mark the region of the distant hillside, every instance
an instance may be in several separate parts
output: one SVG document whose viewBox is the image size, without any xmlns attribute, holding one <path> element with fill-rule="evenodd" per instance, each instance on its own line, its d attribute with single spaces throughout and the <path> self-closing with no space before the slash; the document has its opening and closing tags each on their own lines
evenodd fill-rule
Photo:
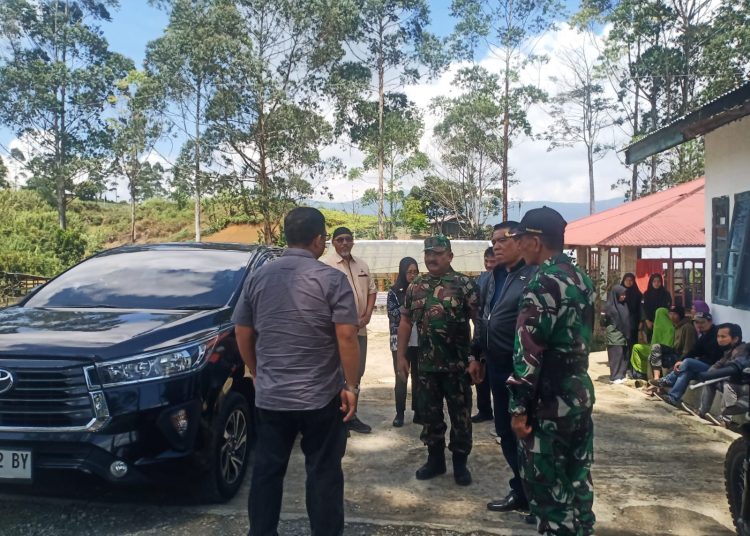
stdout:
<svg viewBox="0 0 750 536">
<path fill-rule="evenodd" d="M 589 215 L 589 207 L 588 202 L 578 203 L 547 201 L 528 201 L 524 202 L 512 202 L 509 206 L 509 219 L 518 221 L 527 210 L 547 206 L 556 210 L 569 222 Z M 332 202 L 311 200 L 306 203 L 311 206 L 344 212 L 352 213 L 352 202 Z M 596 201 L 596 210 L 601 211 L 619 206 L 624 202 L 622 197 Z M 354 205 L 357 214 L 370 216 L 377 215 L 377 205 L 362 206 L 360 200 L 355 200 Z M 500 216 L 489 219 L 488 224 L 495 224 L 501 222 Z"/>
</svg>

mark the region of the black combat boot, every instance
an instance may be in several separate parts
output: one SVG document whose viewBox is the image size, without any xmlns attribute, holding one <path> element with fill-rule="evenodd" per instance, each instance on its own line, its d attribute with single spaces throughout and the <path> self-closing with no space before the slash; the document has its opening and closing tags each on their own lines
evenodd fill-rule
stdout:
<svg viewBox="0 0 750 536">
<path fill-rule="evenodd" d="M 436 446 L 428 446 L 428 457 L 427 462 L 416 471 L 416 478 L 419 480 L 425 480 L 433 478 L 446 472 L 445 451 L 445 445 L 438 445 Z"/>
<path fill-rule="evenodd" d="M 472 477 L 470 472 L 467 467 L 467 461 L 468 455 L 466 454 L 453 453 L 453 458 L 452 456 L 454 477 L 456 484 L 463 486 L 469 486 L 472 482 Z"/>
</svg>

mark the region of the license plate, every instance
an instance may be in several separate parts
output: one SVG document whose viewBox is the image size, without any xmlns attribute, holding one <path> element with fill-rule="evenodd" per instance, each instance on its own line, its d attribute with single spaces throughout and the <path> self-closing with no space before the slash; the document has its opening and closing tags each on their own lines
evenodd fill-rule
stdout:
<svg viewBox="0 0 750 536">
<path fill-rule="evenodd" d="M 0 480 L 26 480 L 30 481 L 32 478 L 32 452 L 27 450 L 16 450 L 0 449 Z"/>
</svg>

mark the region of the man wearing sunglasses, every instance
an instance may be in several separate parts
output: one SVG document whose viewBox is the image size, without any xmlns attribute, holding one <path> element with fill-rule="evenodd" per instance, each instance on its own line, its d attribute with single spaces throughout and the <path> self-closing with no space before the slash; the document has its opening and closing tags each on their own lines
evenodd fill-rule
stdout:
<svg viewBox="0 0 750 536">
<path fill-rule="evenodd" d="M 365 261 L 351 254 L 354 244 L 353 232 L 345 227 L 339 227 L 334 230 L 331 241 L 335 251 L 321 260 L 345 274 L 354 293 L 359 320 L 359 331 L 358 335 L 360 352 L 360 379 L 364 375 L 367 351 L 367 331 L 366 327 L 370 322 L 376 300 L 377 292 L 374 280 L 371 276 L 369 268 Z M 371 432 L 371 427 L 362 421 L 355 415 L 347 424 L 349 430 L 365 434 Z"/>
</svg>

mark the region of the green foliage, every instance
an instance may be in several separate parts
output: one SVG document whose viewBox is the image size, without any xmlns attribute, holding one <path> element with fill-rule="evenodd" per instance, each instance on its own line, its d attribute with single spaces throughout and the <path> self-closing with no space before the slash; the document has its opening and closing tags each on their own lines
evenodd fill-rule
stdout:
<svg viewBox="0 0 750 536">
<path fill-rule="evenodd" d="M 606 24 L 611 28 L 605 41 L 602 69 L 619 95 L 619 119 L 635 141 L 648 132 L 660 128 L 676 117 L 683 115 L 744 82 L 750 72 L 750 3 L 725 0 L 718 2 L 675 2 L 664 0 L 622 0 L 615 2 L 595 0 L 585 0 L 575 19 L 576 24 L 585 27 L 595 24 Z M 701 175 L 703 171 L 703 143 L 697 141 L 665 152 L 633 167 L 631 177 L 619 180 L 615 186 L 627 185 L 630 198 L 669 187 Z"/>
<path fill-rule="evenodd" d="M 0 159 L 0 189 L 10 188 L 9 182 L 7 180 L 8 170 L 1 156 Z"/>
<path fill-rule="evenodd" d="M 452 14 L 458 19 L 451 39 L 454 51 L 460 56 L 472 60 L 480 44 L 493 50 L 493 55 L 502 62 L 501 79 L 500 83 L 503 130 L 501 138 L 502 150 L 500 157 L 500 167 L 503 217 L 507 217 L 509 178 L 511 174 L 509 155 L 512 139 L 522 133 L 531 134 L 531 127 L 527 119 L 528 104 L 545 100 L 546 96 L 538 87 L 520 83 L 520 73 L 527 64 L 545 61 L 534 54 L 533 45 L 540 35 L 553 28 L 564 10 L 563 3 L 558 0 L 522 0 L 516 1 L 494 0 L 452 0 L 451 6 Z M 511 122 L 522 128 L 511 129 Z"/>
<path fill-rule="evenodd" d="M 404 200 L 399 216 L 399 219 L 405 227 L 413 234 L 423 234 L 427 232 L 429 227 L 425 210 L 421 201 L 415 197 L 407 196 Z"/>
<path fill-rule="evenodd" d="M 74 200 L 69 205 L 69 226 L 65 231 L 59 228 L 55 209 L 43 201 L 37 192 L 25 190 L 0 189 L 0 272 L 16 272 L 49 277 L 55 275 L 86 257 L 103 250 L 130 242 L 130 224 L 131 208 L 128 203 Z M 138 242 L 168 242 L 193 240 L 193 208 L 182 208 L 175 202 L 167 199 L 151 198 L 138 205 Z M 218 232 L 229 224 L 258 223 L 247 219 L 239 206 L 243 200 L 227 195 L 205 199 L 203 208 L 208 220 L 202 231 L 208 233 Z M 323 209 L 330 229 L 343 225 L 350 227 L 362 238 L 372 238 L 376 236 L 377 220 L 372 216 L 361 216 Z"/>
<path fill-rule="evenodd" d="M 60 227 L 66 228 L 67 191 L 72 190 L 75 177 L 88 176 L 88 180 L 101 180 L 102 168 L 111 143 L 104 120 L 116 82 L 133 66 L 132 61 L 108 50 L 108 45 L 96 23 L 110 20 L 109 8 L 118 5 L 114 0 L 59 1 L 55 0 L 6 0 L 0 9 L 0 36 L 6 39 L 9 58 L 0 68 L 0 122 L 14 129 L 17 136 L 22 136 L 33 146 L 33 153 L 24 156 L 34 181 L 29 186 L 40 188 L 46 199 L 55 201 Z"/>
<path fill-rule="evenodd" d="M 462 91 L 457 97 L 439 97 L 433 100 L 432 107 L 439 115 L 439 121 L 434 130 L 441 163 L 436 176 L 425 179 L 424 199 L 435 220 L 442 220 L 447 217 L 455 217 L 465 235 L 471 237 L 483 236 L 487 218 L 499 214 L 502 192 L 497 189 L 501 183 L 504 128 L 503 119 L 504 105 L 498 76 L 479 66 L 460 69 L 453 81 L 453 86 Z M 511 117 L 512 130 L 529 128 L 525 115 L 513 113 Z"/>
<path fill-rule="evenodd" d="M 378 182 L 378 234 L 381 239 L 392 232 L 393 224 L 387 231 L 385 215 L 386 168 L 391 168 L 388 189 L 392 200 L 394 191 L 399 189 L 395 168 L 399 165 L 394 156 L 399 153 L 405 161 L 416 152 L 423 125 L 418 113 L 405 96 L 394 91 L 395 87 L 419 80 L 425 68 L 433 75 L 445 66 L 447 60 L 441 41 L 425 30 L 429 24 L 429 8 L 425 0 L 363 0 L 360 5 L 356 30 L 352 39 L 351 49 L 356 50 L 354 61 L 346 62 L 334 72 L 337 126 L 339 131 L 347 134 L 351 141 L 366 154 L 364 169 L 376 169 Z M 398 208 L 391 201 L 391 218 Z"/>
<path fill-rule="evenodd" d="M 363 193 L 362 202 L 364 206 L 378 204 L 381 199 L 388 208 L 382 215 L 386 220 L 385 236 L 389 238 L 394 236 L 395 228 L 403 223 L 398 218 L 404 198 L 402 183 L 404 178 L 429 168 L 429 158 L 419 150 L 419 143 L 424 130 L 424 124 L 421 113 L 417 106 L 401 93 L 386 93 L 385 97 L 382 132 L 382 139 L 380 133 L 378 103 L 362 100 L 357 102 L 347 120 L 349 134 L 364 152 L 365 156 L 362 167 L 350 170 L 350 178 L 354 180 L 362 178 L 367 172 L 377 169 L 380 162 L 384 165 L 385 185 L 382 198 L 378 189 L 368 189 Z"/>
<path fill-rule="evenodd" d="M 55 210 L 42 201 L 38 194 L 32 191 L 15 191 L 6 189 L 0 191 L 0 272 L 17 272 L 45 276 L 52 276 L 82 259 L 87 252 L 88 243 L 82 223 L 75 217 L 71 217 L 67 229 L 62 231 L 59 227 Z"/>
</svg>

